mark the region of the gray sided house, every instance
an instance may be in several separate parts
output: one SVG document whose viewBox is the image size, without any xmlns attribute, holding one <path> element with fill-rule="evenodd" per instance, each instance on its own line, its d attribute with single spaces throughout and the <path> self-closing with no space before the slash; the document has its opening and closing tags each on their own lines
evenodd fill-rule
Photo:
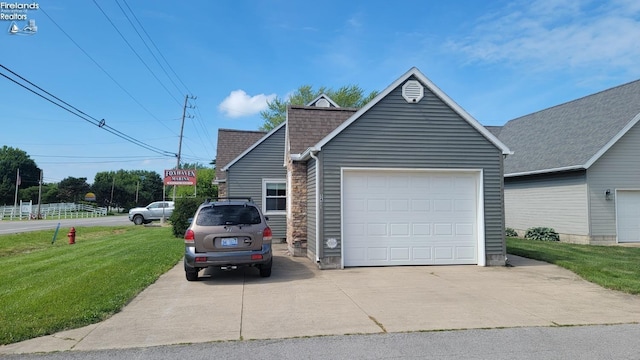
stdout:
<svg viewBox="0 0 640 360">
<path fill-rule="evenodd" d="M 338 268 L 354 266 L 457 264 L 505 265 L 503 186 L 503 158 L 511 152 L 507 147 L 438 88 L 416 68 L 412 68 L 361 109 L 310 108 L 289 107 L 285 150 L 289 184 L 289 200 L 293 205 L 289 209 L 289 227 L 306 229 L 286 239 L 295 252 L 297 247 L 322 268 Z M 327 133 L 317 140 L 305 137 L 320 127 Z M 333 116 L 335 122 L 325 127 Z M 337 113 L 345 118 L 340 122 Z"/>
<path fill-rule="evenodd" d="M 224 168 L 232 161 L 252 145 L 267 134 L 263 131 L 253 131 L 226 129 L 218 129 L 216 163 L 216 177 L 212 183 L 218 186 L 218 193 L 219 197 L 223 197 L 227 196 L 226 176 L 226 172 L 219 170 Z"/>
<path fill-rule="evenodd" d="M 272 230 L 274 239 L 284 239 L 286 235 L 286 170 L 283 165 L 283 154 L 286 125 L 283 123 L 251 144 L 241 153 L 220 169 L 225 174 L 226 196 L 231 197 L 250 197 L 262 210 L 264 215 L 268 217 L 268 223 Z"/>
<path fill-rule="evenodd" d="M 505 191 L 506 225 L 515 229 L 522 235 L 527 228 L 541 226 L 554 228 L 560 235 L 561 241 L 588 244 L 609 244 L 629 242 L 640 242 L 640 124 L 640 81 L 635 81 L 519 118 L 510 121 L 496 131 L 500 140 L 509 146 L 515 154 L 505 160 Z"/>
</svg>

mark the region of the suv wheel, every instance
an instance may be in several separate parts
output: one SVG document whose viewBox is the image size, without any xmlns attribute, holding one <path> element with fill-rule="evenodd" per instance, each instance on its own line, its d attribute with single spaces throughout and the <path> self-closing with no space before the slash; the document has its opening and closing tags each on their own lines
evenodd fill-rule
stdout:
<svg viewBox="0 0 640 360">
<path fill-rule="evenodd" d="M 259 266 L 260 276 L 263 277 L 269 277 L 271 276 L 272 264 L 272 260 L 270 260 L 267 264 L 263 264 Z"/>
<path fill-rule="evenodd" d="M 197 281 L 198 279 L 198 269 L 189 267 L 185 264 L 185 271 L 186 279 L 189 281 Z"/>
<path fill-rule="evenodd" d="M 136 225 L 142 225 L 144 221 L 143 217 L 140 215 L 135 215 L 133 219 L 133 223 Z"/>
</svg>

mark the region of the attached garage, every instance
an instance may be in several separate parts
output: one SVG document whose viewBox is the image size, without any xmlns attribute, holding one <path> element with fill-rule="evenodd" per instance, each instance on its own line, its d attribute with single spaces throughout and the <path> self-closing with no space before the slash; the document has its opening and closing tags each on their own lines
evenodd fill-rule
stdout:
<svg viewBox="0 0 640 360">
<path fill-rule="evenodd" d="M 640 242 L 640 190 L 617 190 L 616 192 L 617 234 L 619 243 Z"/>
<path fill-rule="evenodd" d="M 484 251 L 479 235 L 479 225 L 482 221 L 481 186 L 481 171 L 458 170 L 390 169 L 365 169 L 349 168 L 342 171 L 343 247 L 344 266 L 383 266 L 406 265 L 461 264 L 478 264 L 478 251 Z"/>
<path fill-rule="evenodd" d="M 287 139 L 285 143 L 290 199 L 288 211 L 288 229 L 292 230 L 287 239 L 290 253 L 302 252 L 324 270 L 348 267 L 471 264 L 482 266 L 506 265 L 506 251 L 504 233 L 503 162 L 510 150 L 414 67 L 398 79 L 362 108 L 356 110 L 340 123 L 331 122 L 340 114 L 346 114 L 347 109 L 312 107 L 290 107 L 287 114 Z M 305 141 L 311 133 L 323 133 L 322 138 L 313 142 Z M 324 132 L 313 129 L 329 129 Z"/>
</svg>

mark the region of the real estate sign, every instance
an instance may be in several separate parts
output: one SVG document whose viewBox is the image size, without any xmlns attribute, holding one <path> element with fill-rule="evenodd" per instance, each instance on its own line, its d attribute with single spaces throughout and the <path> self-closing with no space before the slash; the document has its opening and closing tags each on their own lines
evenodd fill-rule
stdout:
<svg viewBox="0 0 640 360">
<path fill-rule="evenodd" d="M 192 186 L 196 185 L 196 175 L 197 169 L 170 169 L 168 170 L 164 170 L 164 185 L 188 185 Z"/>
</svg>

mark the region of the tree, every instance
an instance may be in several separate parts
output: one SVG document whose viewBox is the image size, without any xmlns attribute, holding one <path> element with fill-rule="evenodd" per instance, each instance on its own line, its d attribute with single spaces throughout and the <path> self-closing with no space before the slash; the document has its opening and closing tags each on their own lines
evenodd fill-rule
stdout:
<svg viewBox="0 0 640 360">
<path fill-rule="evenodd" d="M 185 163 L 180 166 L 181 169 L 197 169 L 197 176 L 196 189 L 192 186 L 177 186 L 176 195 L 179 198 L 193 197 L 196 196 L 200 198 L 210 198 L 217 197 L 218 191 L 217 186 L 212 184 L 212 182 L 215 177 L 215 169 L 211 168 L 199 163 L 189 164 L 191 163 Z"/>
<path fill-rule="evenodd" d="M 82 178 L 68 177 L 61 181 L 58 185 L 58 195 L 59 199 L 63 202 L 77 202 L 83 200 L 85 196 L 90 190 L 90 186 L 87 182 L 87 178 L 81 177 Z"/>
<path fill-rule="evenodd" d="M 158 173 L 152 171 L 138 170 L 117 170 L 119 171 L 100 172 L 96 174 L 91 190 L 96 196 L 96 203 L 101 206 L 110 206 L 126 208 L 132 208 L 138 206 L 144 206 L 154 201 L 162 200 L 163 182 Z M 136 193 L 138 201 L 136 203 Z"/>
<path fill-rule="evenodd" d="M 0 204 L 13 204 L 15 195 L 17 172 L 19 168 L 20 171 L 20 188 L 25 188 L 38 185 L 41 171 L 25 151 L 4 145 L 0 150 Z"/>
<path fill-rule="evenodd" d="M 281 99 L 278 97 L 268 103 L 268 109 L 261 112 L 260 114 L 265 121 L 259 130 L 267 131 L 271 130 L 286 120 L 286 110 L 288 105 L 306 105 L 322 94 L 325 94 L 340 106 L 358 108 L 362 107 L 374 98 L 379 92 L 373 91 L 365 97 L 363 89 L 356 85 L 344 86 L 336 90 L 324 87 L 314 90 L 311 85 L 303 85 L 296 90 L 293 94 L 286 99 Z"/>
</svg>

